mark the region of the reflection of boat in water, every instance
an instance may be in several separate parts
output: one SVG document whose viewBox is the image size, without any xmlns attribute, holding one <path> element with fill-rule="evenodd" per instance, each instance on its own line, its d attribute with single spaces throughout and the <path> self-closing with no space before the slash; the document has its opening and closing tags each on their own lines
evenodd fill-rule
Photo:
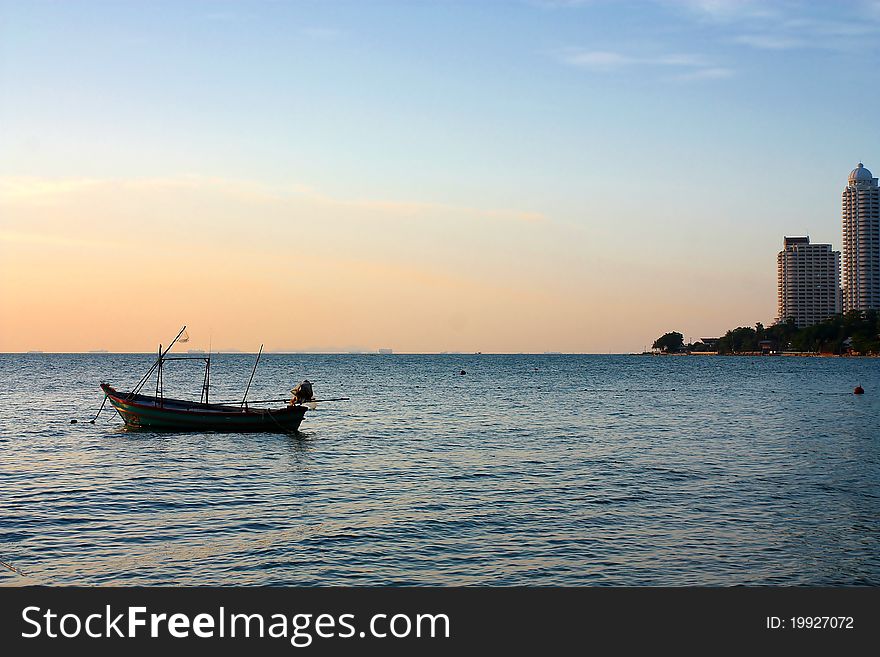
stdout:
<svg viewBox="0 0 880 657">
<path fill-rule="evenodd" d="M 157 359 L 131 392 L 120 392 L 103 381 L 100 388 L 128 427 L 170 430 L 212 430 L 246 432 L 263 431 L 289 432 L 297 430 L 309 406 L 302 404 L 314 401 L 311 383 L 304 381 L 296 387 L 290 400 L 263 400 L 248 402 L 247 395 L 262 352 L 261 347 L 241 403 L 208 403 L 211 356 L 166 356 L 185 331 L 184 326 L 169 347 L 163 351 L 160 345 Z M 163 368 L 167 362 L 175 360 L 200 360 L 206 363 L 201 396 L 199 402 L 165 398 L 163 388 Z M 155 371 L 156 394 L 152 396 L 140 392 Z M 287 406 L 273 409 L 252 407 L 248 404 L 279 402 L 288 401 Z"/>
</svg>

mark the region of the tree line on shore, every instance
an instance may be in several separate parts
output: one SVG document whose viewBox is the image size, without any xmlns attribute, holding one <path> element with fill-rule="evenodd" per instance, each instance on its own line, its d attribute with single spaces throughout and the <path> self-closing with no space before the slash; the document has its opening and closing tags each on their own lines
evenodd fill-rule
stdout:
<svg viewBox="0 0 880 657">
<path fill-rule="evenodd" d="M 653 344 L 653 348 L 664 353 L 684 353 L 717 352 L 721 354 L 728 354 L 770 351 L 787 351 L 838 354 L 851 353 L 869 355 L 880 354 L 880 313 L 874 310 L 864 311 L 855 310 L 842 315 L 837 315 L 811 326 L 798 328 L 791 317 L 785 322 L 766 327 L 757 322 L 754 327 L 740 327 L 729 330 L 714 344 L 699 342 L 685 344 L 683 336 L 680 332 L 669 332 L 658 338 Z"/>
</svg>

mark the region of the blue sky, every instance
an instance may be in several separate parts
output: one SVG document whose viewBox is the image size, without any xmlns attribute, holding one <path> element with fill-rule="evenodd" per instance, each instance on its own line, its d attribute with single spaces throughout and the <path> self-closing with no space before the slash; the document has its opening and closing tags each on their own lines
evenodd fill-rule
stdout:
<svg viewBox="0 0 880 657">
<path fill-rule="evenodd" d="M 331 198 L 466 208 L 541 217 L 542 234 L 504 244 L 508 251 L 522 248 L 522 265 L 552 272 L 543 283 L 595 314 L 618 312 L 589 293 L 605 276 L 616 279 L 613 297 L 631 297 L 633 306 L 658 297 L 679 314 L 684 333 L 712 333 L 736 325 L 771 320 L 775 311 L 775 258 L 784 234 L 809 233 L 840 247 L 840 190 L 858 160 L 880 171 L 879 2 L 755 2 L 724 0 L 629 2 L 535 0 L 500 2 L 1 2 L 0 10 L 0 176 L 15 180 L 169 180 L 185 177 L 308 191 Z M 477 237 L 480 249 L 433 254 L 460 270 L 509 255 L 493 252 L 493 239 Z M 633 344 L 583 332 L 585 340 L 551 337 L 540 344 L 578 350 L 627 349 Z M 645 341 L 661 327 L 650 310 L 626 318 L 645 322 Z M 397 244 L 404 253 L 421 240 L 414 231 Z M 489 338 L 475 333 L 461 344 L 479 349 Z M 586 281 L 584 299 L 569 281 Z M 703 303 L 706 292 L 731 299 Z"/>
</svg>

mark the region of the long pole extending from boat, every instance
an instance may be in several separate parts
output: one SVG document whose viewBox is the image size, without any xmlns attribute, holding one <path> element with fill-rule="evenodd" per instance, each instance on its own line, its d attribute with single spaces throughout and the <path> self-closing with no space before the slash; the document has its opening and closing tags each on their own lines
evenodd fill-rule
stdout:
<svg viewBox="0 0 880 657">
<path fill-rule="evenodd" d="M 290 402 L 290 398 L 281 398 L 277 399 L 251 400 L 247 404 L 272 403 Z M 309 403 L 317 403 L 341 401 L 349 401 L 350 397 L 342 397 L 338 398 L 318 399 L 309 400 Z M 228 405 L 240 402 L 231 401 L 233 402 L 225 401 L 214 401 L 214 405 Z"/>
<path fill-rule="evenodd" d="M 264 345 L 261 344 L 255 363 L 253 367 L 252 372 L 245 391 L 244 396 L 241 403 L 242 406 L 245 406 L 248 392 L 261 356 L 262 350 Z"/>
</svg>

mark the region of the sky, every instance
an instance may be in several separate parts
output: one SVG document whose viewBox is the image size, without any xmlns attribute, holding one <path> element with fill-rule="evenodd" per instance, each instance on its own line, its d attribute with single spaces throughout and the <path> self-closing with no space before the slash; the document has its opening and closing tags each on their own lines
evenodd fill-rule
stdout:
<svg viewBox="0 0 880 657">
<path fill-rule="evenodd" d="M 841 246 L 840 193 L 858 161 L 880 174 L 880 2 L 750 2 L 746 0 L 544 1 L 56 2 L 0 0 L 0 351 L 151 351 L 187 324 L 192 347 L 270 351 L 527 352 L 625 353 L 642 350 L 664 331 L 680 330 L 688 340 L 719 335 L 731 327 L 773 322 L 776 309 L 776 255 L 786 234 Z"/>
</svg>

